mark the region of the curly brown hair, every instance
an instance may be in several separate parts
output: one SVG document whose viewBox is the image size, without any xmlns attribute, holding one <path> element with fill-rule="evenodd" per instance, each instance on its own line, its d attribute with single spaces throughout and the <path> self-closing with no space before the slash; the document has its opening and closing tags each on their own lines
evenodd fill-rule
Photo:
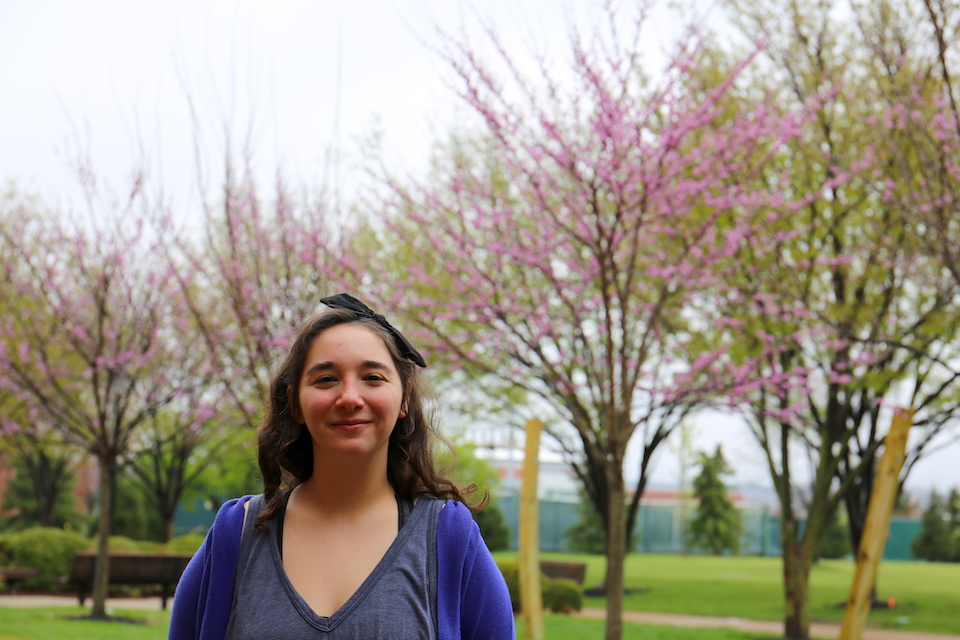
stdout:
<svg viewBox="0 0 960 640">
<path fill-rule="evenodd" d="M 298 394 L 288 394 L 288 388 L 298 388 L 309 350 L 316 338 L 327 329 L 340 324 L 356 324 L 371 330 L 383 340 L 399 373 L 404 395 L 402 404 L 406 409 L 406 415 L 398 420 L 389 438 L 387 459 L 387 478 L 397 495 L 411 500 L 421 494 L 467 502 L 464 498 L 477 488 L 472 484 L 462 490 L 435 468 L 434 447 L 437 442 L 450 446 L 434 427 L 437 405 L 415 363 L 401 356 L 394 339 L 387 330 L 375 321 L 346 309 L 332 309 L 307 319 L 298 326 L 293 341 L 286 355 L 272 376 L 266 414 L 257 431 L 258 459 L 264 486 L 265 506 L 256 519 L 255 526 L 262 531 L 266 530 L 266 522 L 274 517 L 282 502 L 282 489 L 294 487 L 308 479 L 313 473 L 313 453 L 311 437 L 305 425 L 294 421 L 293 403 L 297 402 Z M 477 505 L 470 506 L 471 510 L 481 509 L 487 501 L 485 496 Z"/>
</svg>

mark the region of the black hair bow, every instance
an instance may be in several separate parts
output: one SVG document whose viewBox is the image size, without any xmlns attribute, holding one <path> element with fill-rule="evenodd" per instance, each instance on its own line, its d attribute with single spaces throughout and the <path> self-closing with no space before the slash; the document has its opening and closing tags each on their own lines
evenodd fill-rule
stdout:
<svg viewBox="0 0 960 640">
<path fill-rule="evenodd" d="M 393 337 L 396 345 L 401 355 L 424 369 L 426 364 L 424 359 L 401 333 L 401 332 L 388 323 L 384 316 L 376 313 L 360 301 L 346 293 L 323 298 L 320 302 L 329 307 L 347 309 L 362 317 L 372 319 L 387 330 Z"/>
</svg>

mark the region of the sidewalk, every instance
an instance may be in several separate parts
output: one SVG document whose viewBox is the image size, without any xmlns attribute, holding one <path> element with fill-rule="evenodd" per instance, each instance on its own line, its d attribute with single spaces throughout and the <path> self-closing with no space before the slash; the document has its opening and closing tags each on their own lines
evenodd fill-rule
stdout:
<svg viewBox="0 0 960 640">
<path fill-rule="evenodd" d="M 749 632 L 774 634 L 772 637 L 783 637 L 783 622 L 760 621 L 737 618 L 728 618 L 645 612 L 628 611 L 623 614 L 624 621 L 658 625 L 695 628 L 726 628 Z M 863 640 L 960 640 L 960 636 L 917 632 L 867 628 L 863 634 Z M 838 623 L 813 622 L 810 626 L 810 633 L 813 638 L 835 639 L 839 637 L 840 627 Z M 585 608 L 578 614 L 583 617 L 603 619 L 606 614 L 605 610 Z"/>
<path fill-rule="evenodd" d="M 76 593 L 66 593 L 62 595 L 0 595 L 0 606 L 17 608 L 36 607 L 77 607 L 79 603 Z M 144 598 L 108 598 L 106 604 L 107 608 L 135 610 L 161 610 L 161 598 L 157 596 Z M 85 602 L 86 606 L 90 606 L 92 599 L 88 596 Z M 168 610 L 172 605 L 173 599 L 168 599 Z"/>
</svg>

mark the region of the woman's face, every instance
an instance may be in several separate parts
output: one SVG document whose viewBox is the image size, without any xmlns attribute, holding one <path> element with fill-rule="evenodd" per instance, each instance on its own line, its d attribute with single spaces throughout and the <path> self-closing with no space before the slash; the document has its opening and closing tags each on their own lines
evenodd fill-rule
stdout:
<svg viewBox="0 0 960 640">
<path fill-rule="evenodd" d="M 380 336 L 359 324 L 339 324 L 326 330 L 315 338 L 310 347 L 297 390 L 288 389 L 289 394 L 296 392 L 298 402 L 294 404 L 294 417 L 306 425 L 313 441 L 314 458 L 334 456 L 382 458 L 385 466 L 389 438 L 399 418 L 405 415 L 403 407 L 403 385 L 390 353 Z"/>
</svg>

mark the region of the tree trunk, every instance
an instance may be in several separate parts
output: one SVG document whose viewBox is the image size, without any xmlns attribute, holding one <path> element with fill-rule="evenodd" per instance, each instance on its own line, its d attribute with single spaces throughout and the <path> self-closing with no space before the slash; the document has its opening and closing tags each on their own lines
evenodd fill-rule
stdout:
<svg viewBox="0 0 960 640">
<path fill-rule="evenodd" d="M 609 507 L 608 514 L 607 574 L 605 583 L 607 603 L 605 640 L 621 640 L 624 586 L 624 565 L 626 545 L 625 489 L 620 466 L 611 464 L 608 468 Z"/>
<path fill-rule="evenodd" d="M 809 551 L 804 543 L 798 540 L 798 529 L 796 520 L 784 517 L 781 527 L 786 611 L 784 632 L 786 640 L 809 640 L 809 608 L 808 604 L 809 586 L 809 576 L 811 559 Z"/>
<path fill-rule="evenodd" d="M 851 553 L 856 557 L 862 541 L 867 509 L 873 485 L 873 471 L 870 467 L 864 473 L 859 483 L 853 483 L 852 490 L 847 493 L 844 500 L 847 511 L 848 521 L 848 532 L 851 548 Z M 877 602 L 877 587 L 875 581 L 871 589 L 871 602 Z"/>
<path fill-rule="evenodd" d="M 634 551 L 630 546 L 638 517 L 640 509 L 640 504 L 645 488 L 647 480 L 646 473 L 646 463 L 641 468 L 640 475 L 628 508 L 625 526 L 625 531 L 628 548 L 627 553 Z"/>
<path fill-rule="evenodd" d="M 159 516 L 161 527 L 158 533 L 160 537 L 160 542 L 167 543 L 173 537 L 175 529 L 175 521 L 179 500 L 171 495 L 173 491 L 162 494 L 155 492 L 148 492 L 148 501 L 156 510 Z"/>
<path fill-rule="evenodd" d="M 92 594 L 93 599 L 92 618 L 107 618 L 105 605 L 109 586 L 109 538 L 111 530 L 111 519 L 112 511 L 114 478 L 116 473 L 115 456 L 101 453 L 99 461 L 100 468 L 99 489 L 99 518 L 97 556 L 95 566 Z"/>
<path fill-rule="evenodd" d="M 174 535 L 175 529 L 175 510 L 174 512 L 162 514 L 163 529 L 161 530 L 162 538 L 160 542 L 165 543 L 169 542 Z"/>
<path fill-rule="evenodd" d="M 848 533 L 852 551 L 855 555 L 861 541 L 868 507 L 874 483 L 874 472 L 871 464 L 864 467 L 859 477 L 851 483 L 849 488 L 844 497 L 848 523 Z M 841 481 L 845 480 L 843 476 L 839 476 Z"/>
<path fill-rule="evenodd" d="M 32 455 L 27 448 L 21 448 L 22 464 L 29 475 L 32 483 L 32 491 L 37 507 L 37 518 L 41 526 L 48 527 L 58 526 L 56 509 L 59 497 L 63 490 L 66 478 L 67 463 L 47 454 L 41 450 Z"/>
<path fill-rule="evenodd" d="M 41 460 L 41 468 L 37 480 L 40 487 L 39 503 L 41 506 L 40 521 L 42 526 L 49 527 L 56 526 L 56 510 L 59 488 L 57 479 L 52 474 L 56 472 L 43 464 L 47 461 Z"/>
</svg>

